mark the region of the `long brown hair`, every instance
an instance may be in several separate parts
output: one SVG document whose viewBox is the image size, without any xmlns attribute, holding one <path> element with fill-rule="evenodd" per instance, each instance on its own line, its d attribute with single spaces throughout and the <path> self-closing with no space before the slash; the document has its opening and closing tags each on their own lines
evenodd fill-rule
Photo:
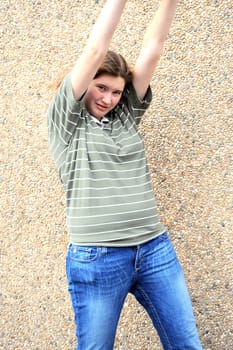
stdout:
<svg viewBox="0 0 233 350">
<path fill-rule="evenodd" d="M 125 81 L 127 83 L 131 82 L 132 80 L 132 72 L 129 67 L 129 66 L 126 61 L 122 55 L 111 50 L 108 50 L 108 51 L 102 63 L 98 69 L 94 77 L 94 79 L 98 77 L 103 74 L 107 74 L 118 77 L 122 77 Z"/>
<path fill-rule="evenodd" d="M 98 77 L 103 74 L 108 74 L 117 77 L 122 77 L 125 81 L 126 84 L 132 81 L 132 77 L 133 75 L 131 70 L 128 64 L 122 55 L 111 50 L 108 50 L 106 55 L 102 63 L 98 69 L 94 77 L 94 79 Z M 65 76 L 69 73 L 70 69 L 70 68 L 64 71 L 58 78 L 58 79 L 49 85 L 49 89 L 53 90 L 57 90 L 61 84 Z"/>
</svg>

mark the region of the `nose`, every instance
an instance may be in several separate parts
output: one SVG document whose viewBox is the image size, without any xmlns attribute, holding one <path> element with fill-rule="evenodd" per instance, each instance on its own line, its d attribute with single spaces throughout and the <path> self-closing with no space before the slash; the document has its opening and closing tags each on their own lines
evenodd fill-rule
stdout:
<svg viewBox="0 0 233 350">
<path fill-rule="evenodd" d="M 112 95 L 111 92 L 105 92 L 103 96 L 102 97 L 102 101 L 106 104 L 111 104 L 112 99 Z"/>
</svg>

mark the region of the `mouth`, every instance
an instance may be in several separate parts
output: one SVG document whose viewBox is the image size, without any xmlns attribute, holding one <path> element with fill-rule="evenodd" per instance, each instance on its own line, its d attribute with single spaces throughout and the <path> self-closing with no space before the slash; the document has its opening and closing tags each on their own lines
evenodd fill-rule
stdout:
<svg viewBox="0 0 233 350">
<path fill-rule="evenodd" d="M 100 104 L 96 103 L 97 108 L 102 111 L 105 111 L 109 109 L 109 106 L 107 106 Z"/>
</svg>

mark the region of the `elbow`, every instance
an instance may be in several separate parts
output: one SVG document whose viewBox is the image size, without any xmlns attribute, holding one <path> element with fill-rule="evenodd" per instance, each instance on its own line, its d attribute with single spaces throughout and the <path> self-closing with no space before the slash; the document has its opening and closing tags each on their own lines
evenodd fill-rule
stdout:
<svg viewBox="0 0 233 350">
<path fill-rule="evenodd" d="M 164 40 L 162 40 L 155 43 L 154 42 L 153 48 L 149 51 L 151 51 L 152 59 L 157 60 L 159 59 L 162 54 L 164 45 Z"/>
<path fill-rule="evenodd" d="M 93 44 L 88 44 L 85 50 L 87 55 L 94 61 L 92 62 L 98 62 L 100 65 L 104 59 L 107 52 L 107 49 L 102 48 L 101 45 L 100 45 L 93 43 Z"/>
<path fill-rule="evenodd" d="M 155 62 L 159 61 L 160 58 L 162 54 L 163 50 L 163 46 L 162 44 L 160 45 L 154 45 L 150 47 L 146 48 L 148 49 L 144 51 L 144 56 L 145 58 L 148 62 L 148 64 L 153 64 Z"/>
<path fill-rule="evenodd" d="M 144 45 L 142 47 L 142 51 L 143 53 L 149 60 L 154 61 L 158 60 L 163 52 L 164 40 L 160 39 L 162 40 L 151 40 L 150 42 L 144 43 Z"/>
</svg>

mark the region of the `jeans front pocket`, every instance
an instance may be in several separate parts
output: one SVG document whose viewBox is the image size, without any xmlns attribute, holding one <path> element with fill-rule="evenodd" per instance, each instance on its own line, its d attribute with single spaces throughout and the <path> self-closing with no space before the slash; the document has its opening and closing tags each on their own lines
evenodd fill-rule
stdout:
<svg viewBox="0 0 233 350">
<path fill-rule="evenodd" d="M 99 251 L 98 247 L 92 246 L 81 246 L 73 244 L 71 244 L 69 248 L 68 255 L 70 259 L 71 260 L 77 262 L 82 262 L 82 263 L 95 261 L 97 259 L 98 255 L 98 251 Z"/>
<path fill-rule="evenodd" d="M 95 282 L 97 278 L 96 269 L 98 258 L 100 254 L 100 248 L 93 246 L 82 246 L 71 244 L 69 247 L 66 262 L 66 268 L 67 276 L 69 283 L 88 283 L 91 285 Z"/>
</svg>

